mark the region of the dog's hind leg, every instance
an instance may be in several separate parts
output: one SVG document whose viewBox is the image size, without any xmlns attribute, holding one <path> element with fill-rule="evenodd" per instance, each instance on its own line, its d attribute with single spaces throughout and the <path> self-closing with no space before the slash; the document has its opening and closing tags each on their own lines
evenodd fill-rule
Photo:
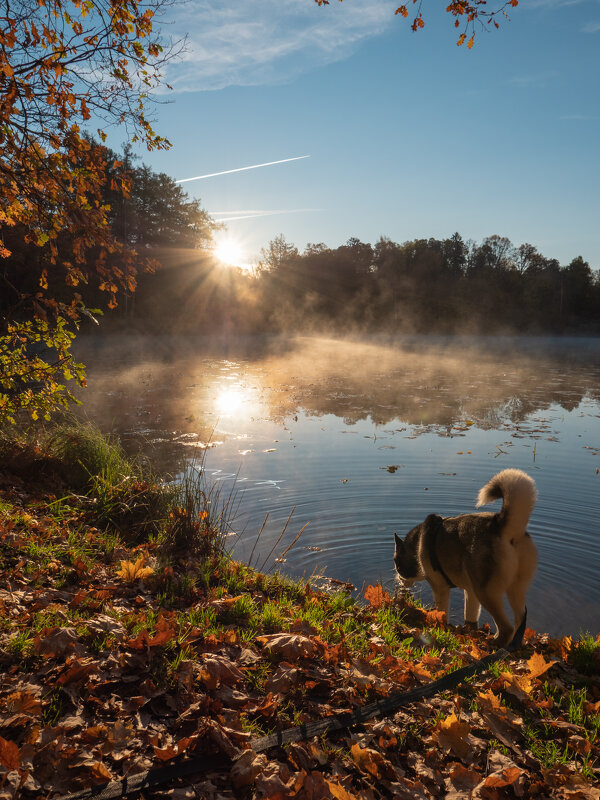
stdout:
<svg viewBox="0 0 600 800">
<path fill-rule="evenodd" d="M 497 594 L 492 594 L 486 589 L 478 594 L 479 599 L 484 608 L 490 613 L 497 627 L 497 631 L 494 637 L 498 647 L 504 647 L 511 641 L 514 630 L 514 626 L 509 620 L 505 612 L 503 604 L 503 597 L 501 593 Z"/>
<path fill-rule="evenodd" d="M 537 564 L 537 549 L 530 535 L 526 533 L 517 545 L 517 550 L 519 557 L 519 565 L 516 577 L 507 589 L 506 593 L 514 615 L 514 622 L 516 631 L 510 645 L 515 650 L 521 645 L 526 625 L 527 610 L 525 604 L 527 590 L 532 580 Z"/>
<path fill-rule="evenodd" d="M 464 592 L 464 622 L 471 627 L 477 628 L 479 618 L 481 610 L 481 605 L 477 597 L 473 591 L 465 589 Z"/>
<path fill-rule="evenodd" d="M 528 586 L 521 581 L 516 581 L 512 586 L 508 588 L 506 593 L 514 615 L 515 628 L 521 631 L 521 640 L 523 636 L 526 619 L 526 612 L 525 597 Z M 519 646 L 513 640 L 512 644 Z"/>
<path fill-rule="evenodd" d="M 527 614 L 527 608 L 525 608 L 524 614 L 522 620 L 520 624 L 516 630 L 511 640 L 507 646 L 507 649 L 514 651 L 520 648 L 522 644 L 526 628 Z"/>
</svg>

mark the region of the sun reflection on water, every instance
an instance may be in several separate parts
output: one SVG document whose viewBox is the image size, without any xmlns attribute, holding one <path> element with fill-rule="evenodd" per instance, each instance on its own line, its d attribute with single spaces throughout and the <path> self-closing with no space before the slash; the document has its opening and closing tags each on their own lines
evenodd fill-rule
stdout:
<svg viewBox="0 0 600 800">
<path fill-rule="evenodd" d="M 239 384 L 224 386 L 218 389 L 215 399 L 214 411 L 220 417 L 232 418 L 249 417 L 255 412 L 256 399 L 252 390 Z"/>
</svg>

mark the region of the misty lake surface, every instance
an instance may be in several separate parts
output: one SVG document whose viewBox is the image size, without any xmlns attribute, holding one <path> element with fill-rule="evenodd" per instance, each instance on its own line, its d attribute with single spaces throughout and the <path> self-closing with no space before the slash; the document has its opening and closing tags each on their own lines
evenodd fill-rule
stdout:
<svg viewBox="0 0 600 800">
<path fill-rule="evenodd" d="M 258 568 L 276 567 L 296 577 L 323 573 L 359 588 L 379 581 L 394 590 L 393 533 L 405 534 L 431 511 L 446 516 L 473 511 L 478 490 L 496 472 L 509 467 L 522 468 L 536 480 L 539 497 L 528 527 L 540 551 L 538 570 L 528 595 L 529 627 L 558 635 L 600 630 L 600 339 L 474 338 L 408 337 L 384 340 L 343 341 L 316 337 L 276 338 L 260 337 L 226 340 L 121 337 L 81 342 L 78 354 L 88 363 L 88 389 L 82 392 L 85 414 L 105 430 L 120 434 L 129 448 L 142 447 L 164 474 L 181 475 L 185 468 L 198 469 L 202 455 L 207 481 L 220 486 L 222 498 L 234 490 L 236 510 L 229 542 L 236 558 L 248 561 Z M 452 591 L 451 622 L 462 623 L 462 591 Z M 274 564 L 306 522 L 307 527 L 281 563 Z M 429 604 L 432 597 L 426 584 L 420 584 L 420 597 Z M 293 508 L 294 513 L 281 541 L 277 541 Z M 257 544 L 257 535 L 268 513 L 268 520 Z"/>
</svg>

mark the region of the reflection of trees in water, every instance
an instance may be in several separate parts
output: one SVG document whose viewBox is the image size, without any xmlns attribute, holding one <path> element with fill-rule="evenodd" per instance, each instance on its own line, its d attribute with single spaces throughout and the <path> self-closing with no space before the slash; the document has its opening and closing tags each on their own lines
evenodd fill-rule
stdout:
<svg viewBox="0 0 600 800">
<path fill-rule="evenodd" d="M 588 351 L 561 343 L 561 353 L 528 344 L 519 351 L 519 340 L 503 340 L 482 348 L 471 344 L 424 346 L 425 340 L 382 344 L 321 339 L 265 340 L 263 349 L 255 338 L 250 345 L 243 339 L 238 360 L 233 342 L 229 342 L 227 352 L 219 358 L 219 350 L 202 351 L 202 342 L 167 340 L 144 347 L 122 351 L 120 363 L 114 364 L 114 347 L 90 357 L 90 389 L 86 394 L 86 410 L 117 431 L 163 431 L 171 441 L 179 434 L 196 434 L 202 441 L 208 439 L 219 420 L 218 395 L 228 381 L 235 381 L 240 393 L 240 409 L 234 425 L 238 431 L 253 418 L 264 417 L 283 423 L 300 411 L 312 416 L 334 415 L 350 426 L 368 418 L 378 426 L 408 423 L 419 432 L 435 430 L 444 435 L 460 435 L 459 427 L 470 420 L 483 429 L 494 429 L 557 405 L 570 412 L 585 398 L 600 401 L 600 343 Z"/>
<path fill-rule="evenodd" d="M 360 345 L 355 345 L 350 354 L 342 347 L 329 344 L 328 353 L 318 347 L 301 354 L 299 363 L 293 360 L 295 387 L 292 397 L 286 393 L 288 364 L 272 360 L 266 368 L 270 374 L 277 374 L 280 390 L 269 398 L 272 414 L 281 415 L 299 408 L 309 415 L 336 415 L 350 425 L 369 418 L 377 425 L 389 425 L 395 421 L 417 426 L 422 430 L 434 430 L 449 433 L 455 425 L 470 419 L 483 429 L 492 429 L 557 405 L 568 411 L 577 407 L 585 397 L 600 400 L 600 369 L 594 358 L 582 363 L 577 359 L 553 356 L 544 351 L 499 357 L 485 350 L 467 349 L 460 354 L 452 348 L 412 352 L 381 349 L 376 355 Z M 313 378 L 318 373 L 320 380 L 305 386 L 299 378 L 301 364 Z"/>
</svg>

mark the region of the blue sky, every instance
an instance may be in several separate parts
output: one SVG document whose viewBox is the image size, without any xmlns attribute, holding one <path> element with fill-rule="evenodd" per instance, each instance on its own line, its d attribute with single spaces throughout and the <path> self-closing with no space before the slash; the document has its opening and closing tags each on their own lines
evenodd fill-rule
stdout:
<svg viewBox="0 0 600 800">
<path fill-rule="evenodd" d="M 456 46 L 457 32 L 443 4 L 424 1 L 425 29 L 413 34 L 408 21 L 394 15 L 398 0 L 343 0 L 320 8 L 311 0 L 190 0 L 169 10 L 168 35 L 188 34 L 188 49 L 182 61 L 169 67 L 167 77 L 174 88 L 156 108 L 156 129 L 174 144 L 169 152 L 141 153 L 144 163 L 177 179 L 305 155 L 311 158 L 185 183 L 184 189 L 218 219 L 259 212 L 285 212 L 231 221 L 227 227 L 232 238 L 239 240 L 249 261 L 279 232 L 302 250 L 308 242 L 337 246 L 353 236 L 374 244 L 382 234 L 400 242 L 419 237 L 446 237 L 458 230 L 464 238 L 478 241 L 491 234 L 507 235 L 516 245 L 526 241 L 565 264 L 581 253 L 595 269 L 600 267 L 600 0 L 522 0 L 498 30 L 477 32 L 474 49 Z"/>
</svg>

